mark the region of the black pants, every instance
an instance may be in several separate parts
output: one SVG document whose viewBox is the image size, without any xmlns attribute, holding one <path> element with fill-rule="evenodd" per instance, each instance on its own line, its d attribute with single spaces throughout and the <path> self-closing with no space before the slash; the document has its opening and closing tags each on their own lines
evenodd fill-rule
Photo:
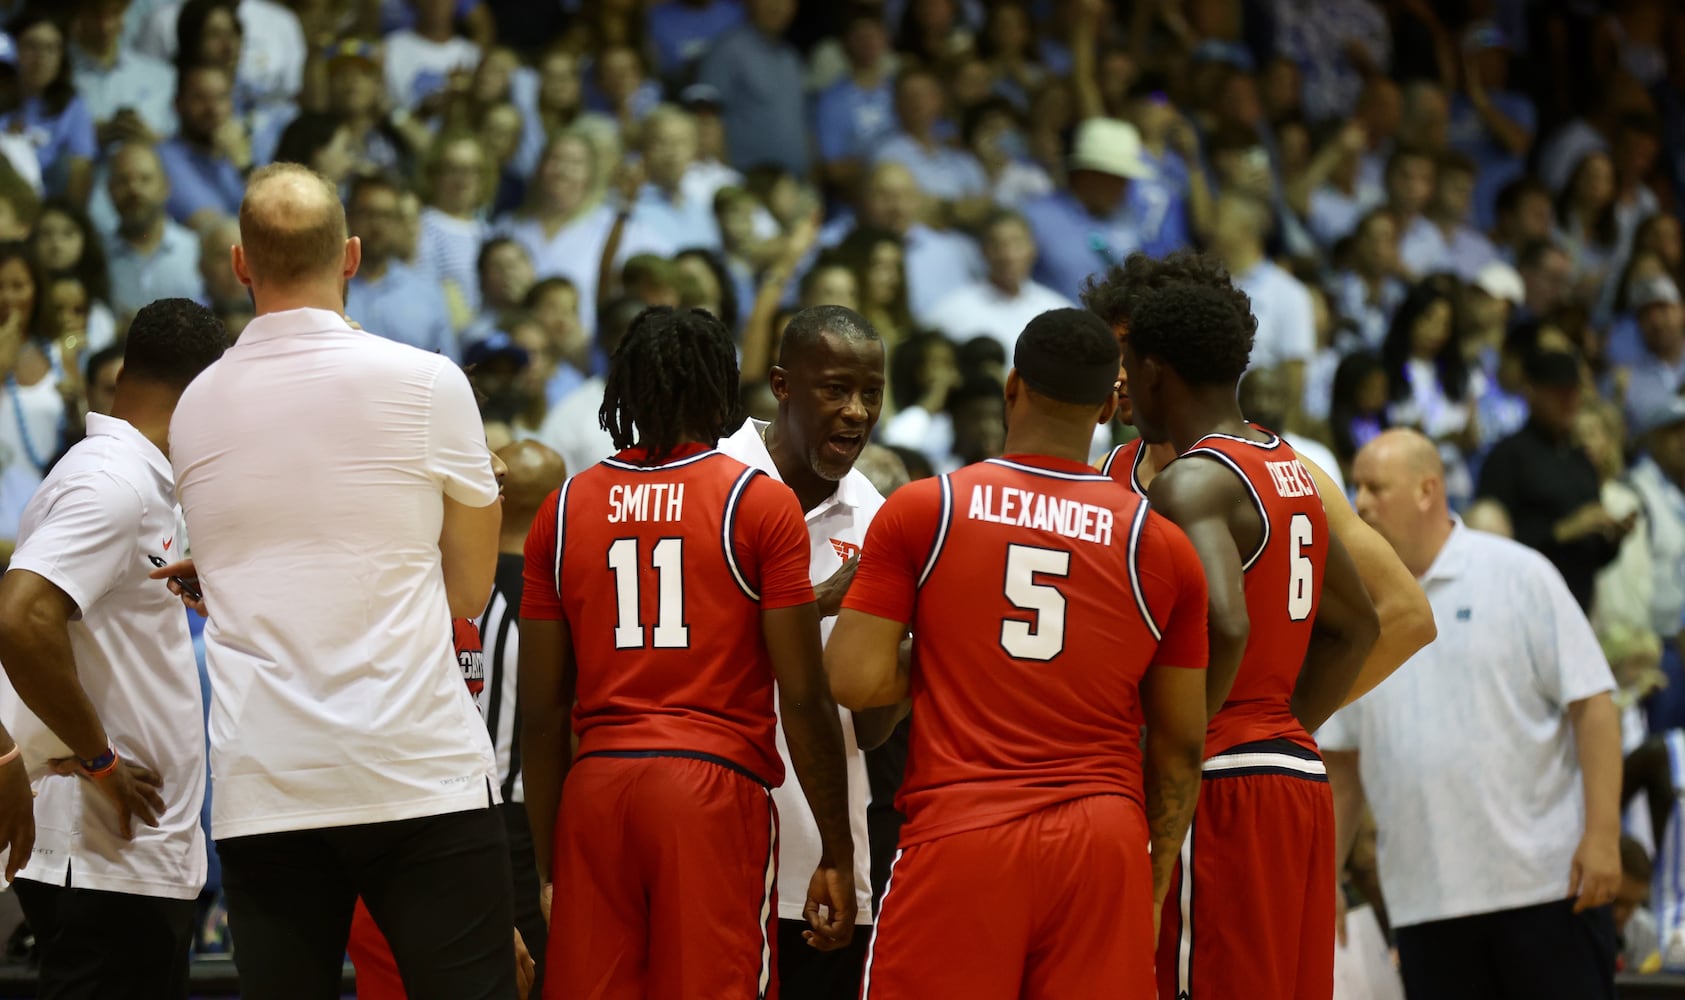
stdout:
<svg viewBox="0 0 1685 1000">
<path fill-rule="evenodd" d="M 1616 947 L 1612 914 L 1609 906 L 1575 915 L 1571 899 L 1539 905 L 1397 928 L 1396 937 L 1405 989 L 1410 1000 L 1613 1000 Z"/>
<path fill-rule="evenodd" d="M 188 985 L 189 954 L 196 908 L 194 899 L 176 900 L 66 886 L 59 887 L 20 878 L 12 884 L 40 951 L 39 997 L 49 1000 L 186 1000 Z"/>
<path fill-rule="evenodd" d="M 535 998 L 542 996 L 547 938 L 547 927 L 539 902 L 540 883 L 537 875 L 532 836 L 524 804 L 506 802 L 497 807 L 505 822 L 510 854 L 515 925 L 519 931 L 535 962 L 537 975 L 530 996 Z"/>
<path fill-rule="evenodd" d="M 809 927 L 805 921 L 781 919 L 778 924 L 778 969 L 780 997 L 784 1000 L 855 1000 L 859 996 L 865 959 L 872 929 L 870 925 L 858 926 L 849 946 L 833 952 L 821 952 L 806 943 L 801 934 Z"/>
<path fill-rule="evenodd" d="M 217 841 L 242 1000 L 337 1000 L 355 900 L 360 896 L 393 950 L 409 1000 L 512 1000 L 516 997 L 510 864 L 503 819 L 490 808 L 382 823 L 231 838 Z"/>
</svg>

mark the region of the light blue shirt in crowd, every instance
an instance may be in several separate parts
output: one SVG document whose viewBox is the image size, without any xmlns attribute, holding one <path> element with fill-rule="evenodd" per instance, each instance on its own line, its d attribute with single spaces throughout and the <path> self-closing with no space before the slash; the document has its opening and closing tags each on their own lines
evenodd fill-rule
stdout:
<svg viewBox="0 0 1685 1000">
<path fill-rule="evenodd" d="M 179 135 L 157 145 L 157 153 L 172 187 L 166 208 L 173 220 L 186 223 L 196 212 L 211 210 L 228 217 L 237 217 L 244 194 L 245 182 L 242 172 L 231 161 L 195 148 Z"/>
<path fill-rule="evenodd" d="M 73 96 L 60 113 L 53 115 L 48 112 L 45 101 L 39 97 L 27 98 L 19 109 L 0 117 L 0 128 L 11 133 L 21 124 L 23 133 L 35 148 L 47 191 L 52 194 L 64 194 L 68 178 L 68 159 L 79 158 L 93 162 L 99 154 L 94 123 L 86 103 L 79 97 Z"/>
<path fill-rule="evenodd" d="M 74 85 L 94 123 L 110 120 L 122 108 L 132 108 L 155 135 L 171 135 L 177 130 L 174 108 L 175 75 L 167 63 L 124 48 L 109 69 L 100 67 L 77 46 L 69 47 Z"/>
<path fill-rule="evenodd" d="M 985 273 L 984 261 L 976 244 L 968 237 L 956 232 L 935 230 L 921 224 L 913 224 L 903 237 L 904 263 L 910 312 L 919 322 L 925 322 L 941 301 L 952 292 L 982 278 Z"/>
<path fill-rule="evenodd" d="M 111 307 L 120 316 L 133 313 L 158 298 L 179 297 L 201 301 L 205 295 L 200 271 L 200 241 L 194 232 L 166 218 L 163 222 L 163 236 L 157 248 L 149 255 L 143 256 L 119 235 L 110 236 L 105 243 L 111 288 Z"/>
<path fill-rule="evenodd" d="M 1161 257 L 1190 245 L 1190 235 L 1187 208 L 1190 174 L 1189 166 L 1175 151 L 1167 149 L 1163 157 L 1155 156 L 1143 147 L 1141 157 L 1153 168 L 1153 177 L 1131 181 L 1127 212 L 1135 222 L 1143 251 L 1154 257 Z"/>
<path fill-rule="evenodd" d="M 649 9 L 647 24 L 649 39 L 653 46 L 658 74 L 665 77 L 673 76 L 702 57 L 711 43 L 720 36 L 742 24 L 746 18 L 739 0 L 716 0 L 701 7 L 669 0 Z"/>
<path fill-rule="evenodd" d="M 711 202 L 705 202 L 699 199 L 685 199 L 681 190 L 678 201 L 669 197 L 655 184 L 646 184 L 640 192 L 632 218 L 639 226 L 662 234 L 676 247 L 682 250 L 697 247 L 713 250 L 720 249 L 721 238 Z"/>
<path fill-rule="evenodd" d="M 988 180 L 979 162 L 968 152 L 939 144 L 934 148 L 929 148 L 908 133 L 898 132 L 881 143 L 874 158 L 875 163 L 889 162 L 898 163 L 909 169 L 923 194 L 942 201 L 954 201 L 969 197 L 988 194 Z"/>
<path fill-rule="evenodd" d="M 372 282 L 361 273 L 347 285 L 346 312 L 368 331 L 424 350 L 442 353 L 453 361 L 459 361 L 459 349 L 452 330 L 447 305 L 439 286 L 406 265 L 393 260 L 380 280 Z"/>
<path fill-rule="evenodd" d="M 724 127 L 731 166 L 744 170 L 760 165 L 776 165 L 798 176 L 806 175 L 809 163 L 806 138 L 805 67 L 798 50 L 781 39 L 770 38 L 747 23 L 718 38 L 699 66 L 699 82 L 713 86 L 722 98 Z"/>
<path fill-rule="evenodd" d="M 1419 217 L 1401 242 L 1400 257 L 1405 267 L 1420 277 L 1444 271 L 1451 272 L 1463 281 L 1472 283 L 1486 265 L 1498 260 L 1498 251 L 1488 238 L 1466 225 L 1459 225 L 1448 235 L 1437 225 Z"/>
<path fill-rule="evenodd" d="M 1473 226 L 1482 231 L 1489 231 L 1496 222 L 1496 199 L 1503 188 L 1526 171 L 1526 155 L 1512 153 L 1487 129 L 1474 107 L 1464 95 L 1459 94 L 1452 100 L 1446 139 L 1451 148 L 1472 158 L 1477 166 L 1473 196 Z M 1537 127 L 1537 114 L 1533 102 L 1526 95 L 1511 91 L 1489 92 L 1489 98 L 1494 109 L 1506 118 L 1533 134 Z"/>
<path fill-rule="evenodd" d="M 1142 248 L 1142 240 L 1133 225 L 1126 219 L 1099 220 L 1090 215 L 1070 192 L 1059 192 L 1025 202 L 1020 209 L 1029 222 L 1039 253 L 1034 275 L 1036 281 L 1073 300 L 1078 300 L 1083 282 L 1091 275 L 1103 272 L 1112 264 L 1122 264 L 1129 254 Z"/>
<path fill-rule="evenodd" d="M 869 160 L 879 144 L 894 131 L 893 82 L 887 78 L 871 89 L 861 88 L 851 76 L 846 76 L 820 93 L 815 103 L 814 130 L 820 161 L 825 164 L 848 159 Z"/>
</svg>

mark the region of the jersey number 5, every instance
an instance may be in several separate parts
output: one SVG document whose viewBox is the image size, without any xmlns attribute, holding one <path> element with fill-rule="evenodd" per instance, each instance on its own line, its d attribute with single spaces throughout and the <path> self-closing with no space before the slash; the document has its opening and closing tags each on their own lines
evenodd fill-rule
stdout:
<svg viewBox="0 0 1685 1000">
<path fill-rule="evenodd" d="M 651 646 L 660 649 L 688 648 L 689 632 L 684 609 L 682 538 L 670 537 L 656 541 L 651 553 L 651 563 L 656 573 L 658 590 L 657 613 Z M 615 576 L 617 618 L 614 633 L 616 649 L 635 649 L 645 647 L 645 628 L 641 621 L 639 547 L 637 538 L 621 538 L 612 543 L 608 551 L 608 563 Z"/>
<path fill-rule="evenodd" d="M 1305 550 L 1313 544 L 1313 526 L 1309 517 L 1302 513 L 1294 513 L 1290 522 L 1290 569 L 1288 595 L 1288 610 L 1291 621 L 1303 621 L 1310 615 L 1313 604 L 1313 586 L 1314 565 Z"/>
<path fill-rule="evenodd" d="M 1041 548 L 1010 543 L 1007 548 L 1004 594 L 1015 608 L 1036 615 L 1033 623 L 1011 618 L 1002 619 L 1000 631 L 1000 644 L 1013 658 L 1049 662 L 1061 653 L 1065 645 L 1066 599 L 1060 590 L 1051 584 L 1037 582 L 1038 577 L 1066 578 L 1069 574 L 1071 556 L 1068 551 Z"/>
</svg>

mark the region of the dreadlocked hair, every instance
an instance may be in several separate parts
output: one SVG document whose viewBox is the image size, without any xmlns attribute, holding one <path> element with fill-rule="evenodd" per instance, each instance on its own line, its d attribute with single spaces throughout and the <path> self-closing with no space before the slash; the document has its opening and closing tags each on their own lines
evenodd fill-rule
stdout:
<svg viewBox="0 0 1685 1000">
<path fill-rule="evenodd" d="M 735 421 L 740 406 L 737 356 L 730 332 L 717 318 L 700 309 L 682 310 L 658 306 L 640 312 L 611 356 L 599 417 L 600 427 L 609 432 L 617 449 L 643 446 L 650 464 L 662 462 L 688 437 L 712 442 L 722 437 Z"/>
</svg>

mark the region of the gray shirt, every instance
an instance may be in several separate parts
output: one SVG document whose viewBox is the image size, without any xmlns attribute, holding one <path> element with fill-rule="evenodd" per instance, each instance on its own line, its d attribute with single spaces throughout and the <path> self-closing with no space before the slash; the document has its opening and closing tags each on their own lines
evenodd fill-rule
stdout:
<svg viewBox="0 0 1685 1000">
<path fill-rule="evenodd" d="M 806 175 L 809 163 L 805 109 L 805 74 L 801 57 L 787 41 L 769 38 L 751 25 L 743 25 L 718 40 L 702 61 L 698 81 L 715 87 L 722 97 L 724 126 L 731 165 L 741 170 L 760 165 L 776 165 L 798 176 Z"/>
</svg>

